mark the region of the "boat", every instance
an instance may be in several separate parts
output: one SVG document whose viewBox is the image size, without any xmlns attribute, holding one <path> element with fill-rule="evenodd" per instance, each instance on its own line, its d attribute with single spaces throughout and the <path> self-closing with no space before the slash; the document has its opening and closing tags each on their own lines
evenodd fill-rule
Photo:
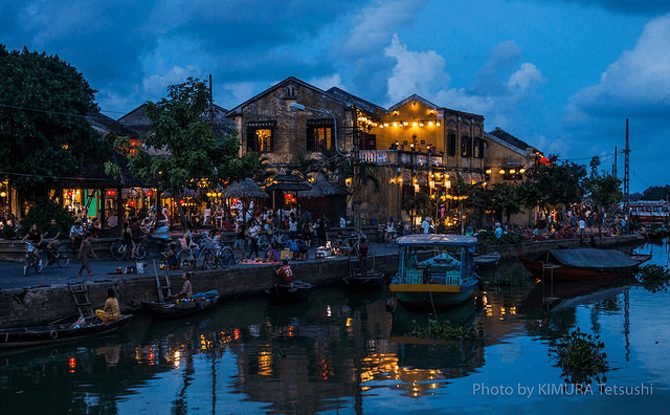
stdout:
<svg viewBox="0 0 670 415">
<path fill-rule="evenodd" d="M 216 290 L 204 293 L 197 293 L 190 298 L 184 299 L 167 299 L 163 301 L 155 302 L 141 301 L 147 312 L 155 319 L 172 319 L 184 317 L 214 308 L 220 297 Z"/>
<path fill-rule="evenodd" d="M 616 277 L 628 275 L 637 269 L 639 265 L 649 260 L 651 255 L 636 254 L 628 255 L 621 251 L 590 248 L 580 248 L 578 249 L 555 249 L 543 251 L 538 255 L 531 257 L 519 255 L 519 261 L 538 279 L 551 278 L 555 281 L 580 281 Z"/>
<path fill-rule="evenodd" d="M 312 286 L 310 283 L 298 280 L 294 280 L 293 282 L 278 283 L 267 289 L 266 291 L 270 296 L 272 302 L 288 303 L 307 299 Z"/>
<path fill-rule="evenodd" d="M 654 201 L 644 200 L 632 201 L 629 205 L 630 211 L 629 216 L 631 220 L 644 224 L 653 223 L 667 223 L 670 219 L 670 202 L 663 200 Z"/>
<path fill-rule="evenodd" d="M 372 260 L 366 262 L 370 269 L 367 269 L 365 275 L 362 273 L 357 259 L 350 258 L 349 263 L 349 274 L 343 278 L 343 281 L 350 290 L 367 291 L 376 290 L 382 288 L 387 279 L 385 274 L 381 271 L 374 269 L 374 256 Z"/>
<path fill-rule="evenodd" d="M 450 306 L 462 303 L 468 299 L 478 285 L 480 280 L 474 270 L 474 255 L 477 239 L 469 236 L 438 234 L 421 234 L 400 237 L 397 241 L 399 251 L 398 270 L 391 281 L 390 290 L 395 293 L 401 303 L 418 306 Z"/>
<path fill-rule="evenodd" d="M 97 321 L 93 323 L 78 321 L 74 323 L 57 324 L 33 327 L 14 328 L 0 329 L 0 349 L 6 349 L 33 346 L 62 343 L 86 338 L 102 336 L 113 332 L 122 327 L 132 319 L 133 315 L 129 313 L 116 320 L 105 322 Z"/>
<path fill-rule="evenodd" d="M 488 270 L 492 270 L 496 268 L 500 260 L 501 256 L 499 252 L 495 251 L 494 252 L 487 254 L 476 255 L 474 258 L 475 269 L 479 271 Z"/>
</svg>

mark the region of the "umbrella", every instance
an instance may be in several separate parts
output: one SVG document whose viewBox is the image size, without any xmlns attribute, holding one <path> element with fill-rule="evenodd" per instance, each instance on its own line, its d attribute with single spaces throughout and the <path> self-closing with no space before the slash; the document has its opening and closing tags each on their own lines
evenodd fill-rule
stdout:
<svg viewBox="0 0 670 415">
<path fill-rule="evenodd" d="M 242 199 L 247 198 L 268 198 L 269 196 L 266 192 L 261 189 L 252 179 L 248 178 L 238 182 L 236 182 L 226 187 L 222 193 L 222 198 L 238 198 Z"/>
</svg>

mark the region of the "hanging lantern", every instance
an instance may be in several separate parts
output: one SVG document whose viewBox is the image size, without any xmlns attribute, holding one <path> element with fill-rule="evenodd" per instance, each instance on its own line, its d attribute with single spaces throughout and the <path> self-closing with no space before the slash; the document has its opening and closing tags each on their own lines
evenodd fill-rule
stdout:
<svg viewBox="0 0 670 415">
<path fill-rule="evenodd" d="M 240 201 L 238 199 L 234 198 L 233 197 L 232 202 L 234 204 L 236 204 Z"/>
<path fill-rule="evenodd" d="M 71 197 L 73 194 L 73 192 L 71 191 L 67 191 L 67 196 Z"/>
<path fill-rule="evenodd" d="M 296 203 L 296 199 L 294 198 L 292 198 L 290 199 L 291 203 Z"/>
<path fill-rule="evenodd" d="M 288 193 L 284 195 L 285 199 L 292 199 L 293 197 L 293 195 L 289 193 Z"/>
<path fill-rule="evenodd" d="M 135 206 L 136 202 L 133 200 L 132 199 L 129 203 L 130 206 Z"/>
<path fill-rule="evenodd" d="M 114 190 L 107 190 L 105 193 L 106 196 L 115 197 L 117 194 L 118 193 Z"/>
<path fill-rule="evenodd" d="M 151 196 L 153 194 L 152 190 L 148 190 L 145 192 L 146 196 Z"/>
</svg>

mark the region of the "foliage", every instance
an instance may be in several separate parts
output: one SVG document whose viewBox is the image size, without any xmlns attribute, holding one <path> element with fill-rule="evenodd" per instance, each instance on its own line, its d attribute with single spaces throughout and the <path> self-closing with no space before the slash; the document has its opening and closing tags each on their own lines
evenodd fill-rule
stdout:
<svg viewBox="0 0 670 415">
<path fill-rule="evenodd" d="M 659 187 L 653 186 L 648 188 L 644 190 L 642 200 L 666 200 L 670 199 L 670 185 L 666 185 L 663 187 Z"/>
<path fill-rule="evenodd" d="M 67 210 L 57 203 L 51 200 L 46 200 L 42 199 L 32 206 L 29 211 L 24 217 L 21 222 L 20 236 L 24 236 L 35 222 L 42 233 L 49 228 L 51 219 L 56 219 L 58 225 L 61 231 L 61 237 L 67 236 L 74 221 L 73 217 Z"/>
<path fill-rule="evenodd" d="M 531 190 L 528 195 L 524 197 L 524 204 L 529 207 L 534 207 L 538 206 L 544 210 L 570 205 L 581 202 L 584 194 L 582 183 L 587 174 L 585 166 L 568 161 L 560 163 L 556 154 L 549 157 L 550 165 L 540 164 L 526 171 L 525 175 L 529 180 L 524 190 Z M 536 199 L 530 199 L 531 196 Z M 534 186 L 533 190 L 529 189 Z"/>
<path fill-rule="evenodd" d="M 491 190 L 486 192 L 486 206 L 492 209 L 502 217 L 506 218 L 506 222 L 509 223 L 511 215 L 519 213 L 521 210 L 521 204 L 522 204 L 519 191 L 517 187 L 507 183 L 497 183 L 492 186 Z"/>
<path fill-rule="evenodd" d="M 643 284 L 644 288 L 653 293 L 657 292 L 664 289 L 667 291 L 667 288 L 670 283 L 670 272 L 665 267 L 657 265 L 646 265 L 639 269 L 636 278 Z"/>
<path fill-rule="evenodd" d="M 168 98 L 155 103 L 150 101 L 146 103 L 145 112 L 152 122 L 152 131 L 144 139 L 144 147 L 134 148 L 138 151 L 129 154 L 130 167 L 138 176 L 157 180 L 163 189 L 169 189 L 177 196 L 183 188 L 196 188 L 200 179 L 206 179 L 212 184 L 245 178 L 250 174 L 258 159 L 253 152 L 239 158 L 239 142 L 235 136 L 217 137 L 203 116 L 208 108 L 210 96 L 206 84 L 198 79 L 188 78 L 184 84 L 168 86 Z M 129 146 L 127 139 L 119 138 L 117 146 L 122 148 Z M 164 156 L 150 155 L 151 150 Z"/>
<path fill-rule="evenodd" d="M 433 210 L 433 203 L 430 198 L 426 193 L 422 192 L 417 192 L 412 196 L 408 196 L 404 198 L 403 203 L 403 207 L 407 213 L 410 217 L 421 216 L 421 217 L 430 216 Z"/>
<path fill-rule="evenodd" d="M 468 327 L 465 325 L 457 327 L 452 326 L 448 320 L 437 321 L 430 319 L 427 327 L 415 326 L 415 327 L 411 334 L 421 338 L 432 338 L 432 339 L 449 341 L 458 340 L 471 340 L 475 338 L 476 330 L 472 327 Z M 412 322 L 416 325 L 416 320 Z"/>
<path fill-rule="evenodd" d="M 525 237 L 521 235 L 513 233 L 505 233 L 499 238 L 496 237 L 494 233 L 484 230 L 477 233 L 477 245 L 476 250 L 479 252 L 484 253 L 488 251 L 488 246 L 513 245 L 518 247 L 526 243 L 527 241 Z"/>
<path fill-rule="evenodd" d="M 611 206 L 623 200 L 623 195 L 620 188 L 622 181 L 616 177 L 608 174 L 599 172 L 597 169 L 600 164 L 599 158 L 595 156 L 590 163 L 591 171 L 589 177 L 584 180 L 583 184 L 584 188 L 594 205 L 598 208 Z"/>
<path fill-rule="evenodd" d="M 49 56 L 44 53 L 30 52 L 25 48 L 22 52 L 16 51 L 8 52 L 4 45 L 0 45 L 0 101 L 4 106 L 0 112 L 0 157 L 3 161 L 3 171 L 21 174 L 20 176 L 11 176 L 12 182 L 28 199 L 47 199 L 49 189 L 62 187 L 62 177 L 81 177 L 86 162 L 101 162 L 111 150 L 91 127 L 85 116 L 90 113 L 100 111 L 94 101 L 94 92 L 81 74 L 72 66 L 55 56 Z"/>
<path fill-rule="evenodd" d="M 557 366 L 562 368 L 562 377 L 569 383 L 591 384 L 593 377 L 597 382 L 601 382 L 601 375 L 609 370 L 609 366 L 605 359 L 607 358 L 607 354 L 602 351 L 604 344 L 600 339 L 599 335 L 593 336 L 580 331 L 579 328 L 562 337 L 551 351 L 557 359 Z M 602 382 L 606 382 L 606 377 L 602 375 Z"/>
</svg>

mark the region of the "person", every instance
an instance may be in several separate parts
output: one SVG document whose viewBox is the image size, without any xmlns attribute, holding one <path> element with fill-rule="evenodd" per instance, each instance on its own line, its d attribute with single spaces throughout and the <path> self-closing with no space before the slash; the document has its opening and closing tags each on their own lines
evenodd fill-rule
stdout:
<svg viewBox="0 0 670 415">
<path fill-rule="evenodd" d="M 229 217 L 227 216 L 226 216 L 222 223 L 222 228 L 227 232 L 232 232 L 233 230 L 233 225 Z"/>
<path fill-rule="evenodd" d="M 385 241 L 394 241 L 397 236 L 397 230 L 396 230 L 393 218 L 390 218 L 387 222 L 387 224 L 385 232 Z"/>
<path fill-rule="evenodd" d="M 340 228 L 345 228 L 346 226 L 346 219 L 341 215 L 339 215 L 339 224 Z"/>
<path fill-rule="evenodd" d="M 191 298 L 193 295 L 193 289 L 190 280 L 192 273 L 188 272 L 181 275 L 184 282 L 181 291 L 177 294 L 172 294 L 171 297 L 174 298 Z"/>
<path fill-rule="evenodd" d="M 494 233 L 495 237 L 499 239 L 500 238 L 501 238 L 503 234 L 503 230 L 500 223 L 495 223 L 496 227 Z"/>
<path fill-rule="evenodd" d="M 297 235 L 297 231 L 298 223 L 297 219 L 294 213 L 291 213 L 289 217 L 289 234 L 291 239 L 296 239 Z"/>
<path fill-rule="evenodd" d="M 578 223 L 579 229 L 579 235 L 583 237 L 585 233 L 586 223 L 586 222 L 583 217 L 581 218 L 580 218 Z"/>
<path fill-rule="evenodd" d="M 107 298 L 104 305 L 103 309 L 95 311 L 96 316 L 104 323 L 117 320 L 121 317 L 119 305 L 118 301 L 115 295 L 115 292 L 113 288 L 107 288 Z"/>
<path fill-rule="evenodd" d="M 427 234 L 430 233 L 430 224 L 431 218 L 426 216 L 422 222 L 421 225 L 422 231 L 423 229 L 423 234 Z"/>
<path fill-rule="evenodd" d="M 8 221 L 4 221 L 3 226 L 2 233 L 4 238 L 7 239 L 14 239 L 16 236 L 16 232 L 13 226 L 12 225 L 12 221 L 10 220 L 6 220 Z"/>
<path fill-rule="evenodd" d="M 270 244 L 267 251 L 266 252 L 266 257 L 268 262 L 275 262 L 279 261 L 280 257 L 279 253 L 276 250 L 273 245 L 274 244 Z"/>
<path fill-rule="evenodd" d="M 279 268 L 276 272 L 281 278 L 283 283 L 292 283 L 294 279 L 293 276 L 292 270 L 288 262 L 288 259 L 284 259 L 282 263 L 282 267 Z"/>
<path fill-rule="evenodd" d="M 88 231 L 90 231 L 93 237 L 97 237 L 98 234 L 101 228 L 99 220 L 96 216 L 91 223 L 88 228 Z"/>
<path fill-rule="evenodd" d="M 297 242 L 298 250 L 300 259 L 309 259 L 309 247 L 306 243 L 304 239 L 298 239 Z"/>
<path fill-rule="evenodd" d="M 241 259 L 245 259 L 245 238 L 246 228 L 243 223 L 239 228 L 235 238 L 233 249 L 237 258 Z M 241 252 L 241 256 L 236 253 Z"/>
<path fill-rule="evenodd" d="M 319 219 L 317 222 L 316 228 L 317 242 L 318 246 L 324 246 L 326 245 L 327 233 L 327 227 L 326 223 L 323 219 Z"/>
<path fill-rule="evenodd" d="M 249 230 L 250 246 L 250 257 L 255 258 L 260 257 L 258 250 L 258 237 L 261 230 L 258 222 L 254 220 Z M 254 255 L 255 252 L 255 257 Z"/>
<path fill-rule="evenodd" d="M 177 269 L 178 267 L 178 263 L 176 253 L 176 247 L 175 243 L 170 243 L 166 251 L 162 254 L 165 258 L 167 265 L 169 269 Z"/>
<path fill-rule="evenodd" d="M 130 229 L 132 234 L 133 240 L 133 249 L 130 256 L 134 258 L 137 245 L 141 243 L 145 236 L 138 222 L 137 218 L 132 218 L 130 221 Z"/>
<path fill-rule="evenodd" d="M 304 239 L 307 246 L 311 248 L 311 243 L 312 237 L 314 234 L 314 227 L 310 218 L 308 217 L 307 216 L 303 225 L 303 239 Z"/>
<path fill-rule="evenodd" d="M 72 246 L 78 246 L 81 242 L 84 236 L 84 229 L 81 221 L 79 220 L 72 225 L 69 234 Z"/>
<path fill-rule="evenodd" d="M 367 275 L 367 258 L 369 251 L 369 247 L 366 241 L 366 238 L 361 238 L 358 250 L 358 259 L 361 275 L 364 279 Z"/>
<path fill-rule="evenodd" d="M 89 262 L 89 255 L 91 255 L 95 258 L 98 258 L 92 248 L 91 240 L 93 236 L 93 232 L 87 232 L 84 239 L 80 245 L 79 252 L 77 257 L 82 259 L 82 265 L 77 273 L 80 277 L 82 272 L 85 268 L 87 270 L 88 276 L 92 276 L 92 271 Z"/>
<path fill-rule="evenodd" d="M 131 255 L 131 259 L 134 259 L 135 245 L 133 236 L 132 231 L 128 222 L 124 221 L 122 225 L 122 244 L 126 246 L 126 247 L 131 246 L 132 248 Z"/>
<path fill-rule="evenodd" d="M 26 235 L 22 238 L 22 242 L 27 240 L 32 243 L 33 247 L 32 253 L 37 261 L 42 265 L 38 255 L 40 246 L 43 240 L 43 236 L 38 227 L 36 223 L 33 223 L 30 229 Z"/>
<path fill-rule="evenodd" d="M 58 240 L 60 236 L 60 229 L 57 223 L 56 219 L 51 219 L 50 226 L 44 234 L 42 243 L 46 248 L 47 255 L 49 259 L 48 263 L 51 264 L 55 261 L 55 256 L 51 253 L 56 250 L 60 244 Z"/>
</svg>

